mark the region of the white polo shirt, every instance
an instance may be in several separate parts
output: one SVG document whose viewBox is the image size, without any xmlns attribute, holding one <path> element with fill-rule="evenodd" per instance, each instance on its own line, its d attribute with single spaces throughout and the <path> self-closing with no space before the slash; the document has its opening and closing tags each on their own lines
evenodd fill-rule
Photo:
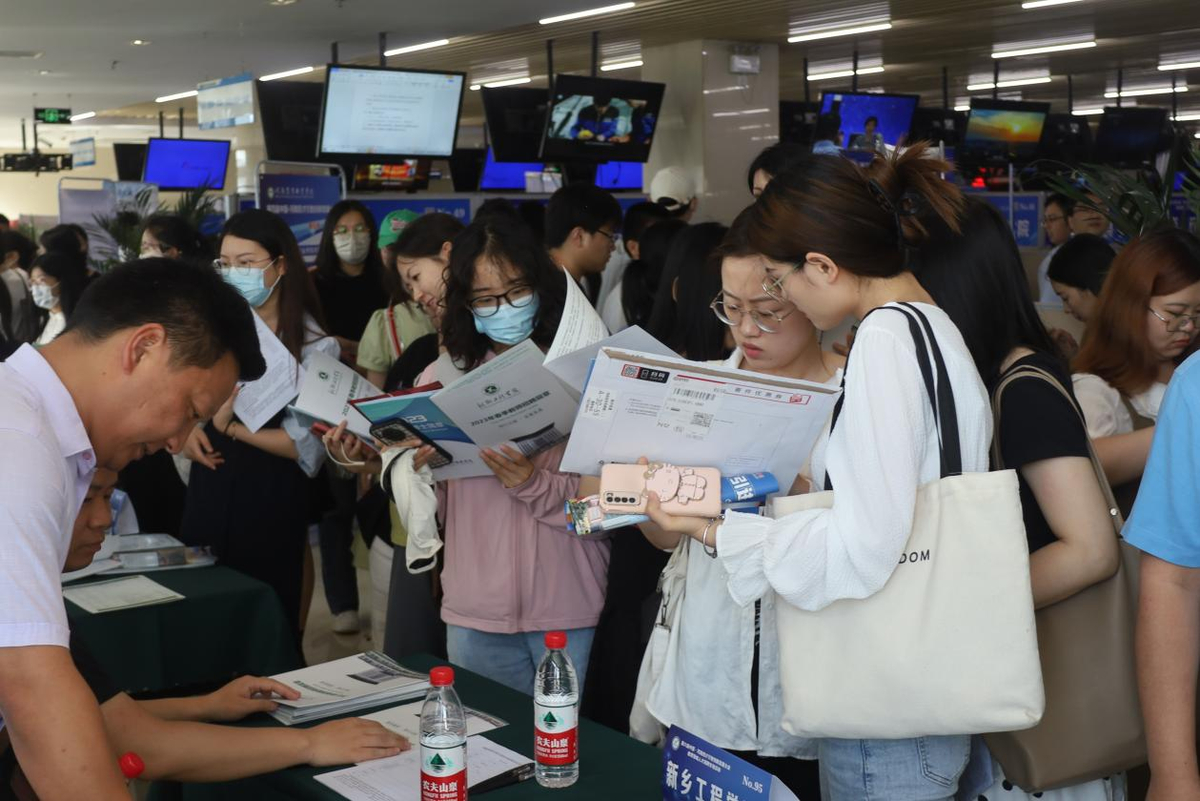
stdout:
<svg viewBox="0 0 1200 801">
<path fill-rule="evenodd" d="M 49 364 L 33 347 L 25 344 L 0 365 L 0 648 L 40 645 L 68 646 L 69 630 L 61 592 L 61 573 L 68 553 L 73 525 L 88 490 L 96 460 L 89 438 L 69 393 Z"/>
</svg>

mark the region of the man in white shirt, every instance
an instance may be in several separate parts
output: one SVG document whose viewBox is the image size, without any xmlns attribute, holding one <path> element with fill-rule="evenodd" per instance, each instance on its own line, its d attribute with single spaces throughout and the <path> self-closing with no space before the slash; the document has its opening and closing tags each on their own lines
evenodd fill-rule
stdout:
<svg viewBox="0 0 1200 801">
<path fill-rule="evenodd" d="M 94 280 L 75 310 L 66 332 L 38 351 L 26 344 L 0 366 L 0 591 L 0 737 L 8 737 L 24 773 L 41 799 L 128 799 L 93 696 L 73 665 L 68 649 L 69 634 L 59 578 L 68 550 L 74 521 L 97 466 L 118 470 L 130 461 L 165 447 L 176 452 L 195 423 L 213 415 L 232 391 L 235 381 L 257 379 L 265 369 L 249 307 L 214 271 L 164 259 L 149 259 L 116 268 Z"/>
<path fill-rule="evenodd" d="M 556 191 L 547 204 L 545 216 L 545 245 L 552 260 L 570 274 L 585 290 L 594 305 L 597 301 L 600 278 L 610 257 L 615 250 L 622 219 L 621 207 L 609 192 L 589 184 L 573 184 Z"/>
<path fill-rule="evenodd" d="M 1055 292 L 1048 277 L 1048 271 L 1050 262 L 1060 246 L 1070 239 L 1072 232 L 1068 224 L 1068 220 L 1072 207 L 1070 200 L 1063 195 L 1055 193 L 1047 196 L 1044 204 L 1043 227 L 1049 242 L 1052 247 L 1038 267 L 1039 295 L 1039 302 L 1045 304 L 1061 305 L 1061 301 Z"/>
</svg>

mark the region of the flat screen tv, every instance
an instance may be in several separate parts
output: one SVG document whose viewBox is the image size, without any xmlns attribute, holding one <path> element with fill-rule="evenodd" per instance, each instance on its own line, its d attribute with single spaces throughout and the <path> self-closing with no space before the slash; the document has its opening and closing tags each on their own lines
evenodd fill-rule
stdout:
<svg viewBox="0 0 1200 801">
<path fill-rule="evenodd" d="M 1141 107 L 1107 107 L 1100 120 L 1095 140 L 1094 157 L 1096 162 L 1119 167 L 1136 168 L 1152 163 L 1159 152 L 1170 148 L 1169 111 L 1165 108 Z"/>
<path fill-rule="evenodd" d="M 779 104 L 780 126 L 780 141 L 785 142 L 806 145 L 811 145 L 814 140 L 814 136 L 821 104 L 815 102 L 787 101 L 781 100 Z"/>
<path fill-rule="evenodd" d="M 143 171 L 147 148 L 147 143 L 113 143 L 118 181 L 142 181 Z"/>
<path fill-rule="evenodd" d="M 1028 162 L 1035 158 L 1038 152 L 1050 107 L 1049 103 L 1030 102 L 977 98 L 973 98 L 961 147 L 960 160 L 967 162 L 995 164 Z"/>
<path fill-rule="evenodd" d="M 430 178 L 430 161 L 426 159 L 409 159 L 397 163 L 377 164 L 355 164 L 352 182 L 353 189 L 361 191 L 381 191 L 388 190 L 411 191 L 428 188 Z"/>
<path fill-rule="evenodd" d="M 478 191 L 487 152 L 482 148 L 457 148 L 448 161 L 451 178 L 455 192 L 473 192 Z"/>
<path fill-rule="evenodd" d="M 147 147 L 142 180 L 159 186 L 160 190 L 185 190 L 203 187 L 213 190 L 224 190 L 231 141 L 225 140 L 149 138 Z"/>
<path fill-rule="evenodd" d="M 324 83 L 278 80 L 257 83 L 258 99 L 267 159 L 279 161 L 313 162 L 317 155 L 317 146 L 324 89 Z"/>
<path fill-rule="evenodd" d="M 913 116 L 919 102 L 919 97 L 915 95 L 843 92 L 826 92 L 822 94 L 821 115 L 836 115 L 840 120 L 839 130 L 843 138 L 840 146 L 849 149 L 876 150 L 878 137 L 882 138 L 883 143 L 893 146 L 906 142 L 911 128 Z M 874 121 L 873 135 L 867 132 L 868 121 Z"/>
<path fill-rule="evenodd" d="M 1039 157 L 1071 165 L 1075 165 L 1092 161 L 1093 140 L 1087 118 L 1065 114 L 1048 114 L 1039 151 Z"/>
<path fill-rule="evenodd" d="M 598 165 L 595 178 L 595 185 L 606 190 L 617 191 L 641 191 L 644 186 L 644 165 L 639 162 L 606 162 Z"/>
<path fill-rule="evenodd" d="M 549 103 L 548 90 L 519 87 L 490 88 L 481 89 L 489 140 L 495 159 L 500 162 L 533 162 L 539 159 Z"/>
<path fill-rule="evenodd" d="M 544 162 L 583 161 L 647 161 L 659 116 L 665 84 L 569 75 L 558 75 L 555 79 L 552 102 L 547 122 L 541 157 Z"/>
<path fill-rule="evenodd" d="M 929 141 L 935 144 L 942 142 L 948 147 L 954 147 L 960 142 L 966 127 L 967 113 L 954 111 L 950 109 L 920 106 L 914 111 L 909 138 L 909 142 Z"/>
<path fill-rule="evenodd" d="M 525 174 L 527 172 L 544 172 L 544 164 L 539 162 L 500 162 L 495 160 L 494 152 L 489 148 L 479 186 L 480 190 L 487 191 L 526 191 Z"/>
<path fill-rule="evenodd" d="M 452 154 L 456 138 L 465 80 L 465 73 L 421 71 L 378 67 L 328 65 L 319 138 L 319 155 L 325 160 L 365 163 L 392 163 L 411 158 L 447 158 Z"/>
</svg>

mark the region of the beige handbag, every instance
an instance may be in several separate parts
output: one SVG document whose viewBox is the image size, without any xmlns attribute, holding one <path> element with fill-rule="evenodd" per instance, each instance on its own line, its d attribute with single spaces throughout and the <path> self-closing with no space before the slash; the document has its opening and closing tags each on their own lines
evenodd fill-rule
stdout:
<svg viewBox="0 0 1200 801">
<path fill-rule="evenodd" d="M 1121 561 L 1115 575 L 1035 613 L 1047 700 L 1045 714 L 1039 726 L 1022 731 L 989 735 L 986 743 L 1010 782 L 1031 793 L 1049 790 L 1108 776 L 1147 762 L 1147 753 L 1135 669 L 1134 627 L 1136 616 L 1136 597 L 1131 586 L 1139 567 L 1140 552 L 1121 540 Z M 999 436 L 1003 391 L 1012 381 L 1023 377 L 1043 380 L 1059 391 L 1078 412 L 1074 399 L 1053 375 L 1028 365 L 1012 371 L 997 386 L 992 396 L 996 434 L 993 445 L 994 462 L 1001 467 Z M 1089 440 L 1091 461 L 1112 517 L 1117 538 L 1123 523 L 1113 493 Z"/>
<path fill-rule="evenodd" d="M 817 612 L 802 611 L 780 599 L 776 607 L 784 706 L 783 729 L 796 736 L 893 739 L 932 735 L 974 734 L 1034 727 L 1041 718 L 1044 701 L 1031 593 L 1028 554 L 1015 471 L 962 473 L 958 426 L 951 383 L 931 328 L 917 309 L 904 305 L 922 375 L 941 435 L 942 477 L 918 488 L 911 536 L 898 566 L 882 589 L 868 598 L 840 600 Z M 775 517 L 804 509 L 831 508 L 835 490 L 776 500 Z M 927 346 L 938 368 L 936 389 Z"/>
</svg>

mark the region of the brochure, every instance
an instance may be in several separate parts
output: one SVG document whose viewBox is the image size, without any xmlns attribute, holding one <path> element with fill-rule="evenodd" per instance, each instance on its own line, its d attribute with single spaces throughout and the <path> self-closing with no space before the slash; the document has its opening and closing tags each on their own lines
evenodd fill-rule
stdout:
<svg viewBox="0 0 1200 801">
<path fill-rule="evenodd" d="M 295 700 L 278 699 L 278 708 L 270 714 L 285 725 L 289 725 L 342 714 L 389 703 L 423 697 L 430 686 L 426 675 L 406 669 L 380 652 L 371 651 L 271 677 L 301 692 L 301 697 Z"/>
<path fill-rule="evenodd" d="M 184 596 L 157 583 L 143 576 L 130 576 L 66 588 L 62 591 L 64 598 L 87 611 L 94 614 L 182 600 Z"/>
<path fill-rule="evenodd" d="M 374 386 L 352 368 L 322 353 L 317 353 L 312 356 L 298 395 L 292 407 L 304 420 L 308 418 L 336 426 L 343 420 L 348 421 L 347 430 L 370 443 L 369 423 L 358 415 L 352 414 L 352 400 L 382 395 L 382 391 Z"/>
<path fill-rule="evenodd" d="M 262 321 L 258 314 L 253 314 L 260 348 L 266 364 L 266 372 L 257 380 L 243 384 L 234 405 L 234 411 L 237 417 L 252 433 L 256 432 L 297 396 L 305 371 L 274 333 Z"/>
<path fill-rule="evenodd" d="M 420 720 L 423 704 L 422 700 L 362 716 L 364 719 L 377 721 L 390 730 L 405 737 L 415 745 L 419 743 L 420 731 Z M 465 708 L 467 716 L 467 727 L 469 737 L 509 725 L 506 721 L 471 708 Z"/>
</svg>

